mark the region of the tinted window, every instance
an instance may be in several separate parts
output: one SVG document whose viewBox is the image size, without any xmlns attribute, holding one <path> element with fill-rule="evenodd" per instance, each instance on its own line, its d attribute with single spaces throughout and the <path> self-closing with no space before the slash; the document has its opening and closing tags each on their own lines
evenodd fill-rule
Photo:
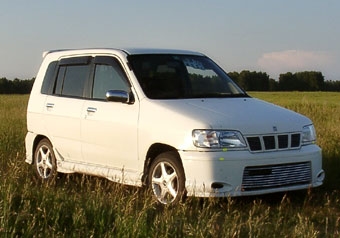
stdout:
<svg viewBox="0 0 340 238">
<path fill-rule="evenodd" d="M 106 99 L 106 92 L 109 90 L 121 90 L 129 92 L 129 87 L 127 79 L 125 75 L 125 74 L 120 66 L 117 62 L 114 62 L 109 65 L 101 64 L 96 64 L 95 69 L 93 88 L 93 98 L 98 99 Z"/>
<path fill-rule="evenodd" d="M 89 65 L 74 65 L 76 66 L 71 65 L 73 66 L 68 66 L 65 73 L 64 81 L 61 95 L 69 96 L 82 97 L 86 81 L 87 81 L 89 73 Z"/>
<path fill-rule="evenodd" d="M 208 58 L 203 56 L 187 55 L 163 54 L 159 55 L 133 55 L 129 56 L 129 61 L 138 80 L 146 96 L 152 99 L 169 99 L 192 98 L 205 98 L 228 97 L 243 97 L 247 96 L 227 75 L 224 71 L 219 68 L 213 61 Z"/>
<path fill-rule="evenodd" d="M 54 94 L 65 96 L 78 97 L 83 97 L 84 89 L 87 81 L 89 77 L 90 69 L 90 65 L 63 65 L 59 67 L 59 68 L 56 82 L 54 92 Z"/>
<path fill-rule="evenodd" d="M 56 67 L 58 62 L 56 61 L 54 61 L 50 63 L 46 71 L 46 73 L 43 82 L 41 90 L 42 95 L 43 94 L 50 94 L 51 91 L 54 83 L 54 79 Z"/>
<path fill-rule="evenodd" d="M 54 94 L 61 95 L 62 87 L 65 74 L 66 68 L 66 66 L 63 66 L 59 68 L 58 75 L 55 88 L 54 93 Z"/>
</svg>

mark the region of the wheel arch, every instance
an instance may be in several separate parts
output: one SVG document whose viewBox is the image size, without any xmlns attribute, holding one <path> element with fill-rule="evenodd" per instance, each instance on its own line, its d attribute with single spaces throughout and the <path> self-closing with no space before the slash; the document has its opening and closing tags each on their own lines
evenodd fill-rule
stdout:
<svg viewBox="0 0 340 238">
<path fill-rule="evenodd" d="M 40 141 L 44 139 L 47 139 L 51 144 L 53 146 L 51 142 L 48 137 L 44 136 L 45 135 L 38 134 L 34 139 L 32 149 L 32 164 L 34 163 L 35 155 L 35 151 Z"/>
<path fill-rule="evenodd" d="M 152 163 L 156 158 L 159 155 L 166 152 L 172 152 L 176 154 L 176 157 L 180 163 L 183 168 L 183 166 L 182 161 L 177 149 L 169 145 L 160 143 L 153 143 L 155 144 L 151 145 L 146 155 L 146 158 L 145 158 L 143 171 L 142 180 L 143 185 L 146 185 L 147 183 L 148 172 L 150 167 Z"/>
</svg>

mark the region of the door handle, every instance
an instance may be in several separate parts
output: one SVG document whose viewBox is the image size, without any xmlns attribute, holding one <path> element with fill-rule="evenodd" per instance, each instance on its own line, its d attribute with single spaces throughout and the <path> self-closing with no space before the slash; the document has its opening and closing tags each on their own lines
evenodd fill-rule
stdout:
<svg viewBox="0 0 340 238">
<path fill-rule="evenodd" d="M 97 108 L 92 107 L 88 107 L 87 110 L 88 113 L 95 113 L 97 110 Z"/>
<path fill-rule="evenodd" d="M 54 103 L 47 103 L 46 106 L 47 109 L 51 109 L 54 108 Z"/>
</svg>

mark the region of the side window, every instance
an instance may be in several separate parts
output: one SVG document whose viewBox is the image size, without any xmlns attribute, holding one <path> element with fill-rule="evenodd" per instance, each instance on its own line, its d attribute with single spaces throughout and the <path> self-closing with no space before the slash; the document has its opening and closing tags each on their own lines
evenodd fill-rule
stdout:
<svg viewBox="0 0 340 238">
<path fill-rule="evenodd" d="M 92 97 L 95 99 L 106 99 L 106 92 L 109 90 L 121 90 L 129 92 L 130 91 L 128 82 L 125 74 L 119 63 L 112 58 L 109 63 L 110 64 L 105 64 L 97 63 L 95 66 L 94 78 L 93 87 Z"/>
<path fill-rule="evenodd" d="M 90 69 L 89 65 L 78 65 L 74 66 L 68 66 L 65 72 L 64 81 L 62 90 L 61 95 L 69 96 L 82 97 L 86 81 L 87 81 L 89 73 L 89 69 Z"/>
<path fill-rule="evenodd" d="M 59 69 L 57 79 L 55 88 L 54 93 L 54 94 L 61 95 L 62 87 L 65 75 L 66 67 L 67 66 L 61 66 Z"/>
<path fill-rule="evenodd" d="M 65 59 L 61 60 L 59 64 L 59 68 L 57 77 L 53 93 L 57 95 L 75 97 L 83 97 L 84 90 L 88 80 L 90 72 L 90 57 L 78 57 L 74 58 Z"/>
<path fill-rule="evenodd" d="M 55 72 L 58 61 L 54 61 L 50 63 L 46 71 L 46 74 L 45 74 L 41 89 L 41 93 L 44 94 L 51 94 L 52 86 L 53 88 Z"/>
</svg>

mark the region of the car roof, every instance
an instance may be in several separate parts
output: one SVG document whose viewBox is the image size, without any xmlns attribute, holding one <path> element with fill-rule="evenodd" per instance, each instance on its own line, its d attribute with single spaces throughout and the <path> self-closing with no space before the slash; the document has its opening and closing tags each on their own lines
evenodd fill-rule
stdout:
<svg viewBox="0 0 340 238">
<path fill-rule="evenodd" d="M 130 55 L 147 54 L 182 54 L 199 55 L 203 55 L 203 54 L 198 52 L 186 50 L 170 49 L 166 49 L 148 48 L 125 48 L 127 49 L 123 49 L 123 51 Z"/>
<path fill-rule="evenodd" d="M 78 53 L 83 52 L 81 53 L 87 52 L 91 52 L 93 53 L 97 51 L 101 53 L 105 52 L 106 51 L 116 51 L 123 52 L 128 55 L 132 55 L 151 54 L 183 54 L 196 55 L 203 56 L 204 54 L 198 52 L 186 50 L 170 49 L 145 48 L 82 48 L 78 49 L 63 49 L 51 50 L 43 52 L 43 59 L 47 54 L 59 52 L 64 52 L 68 51 L 74 53 Z"/>
</svg>

